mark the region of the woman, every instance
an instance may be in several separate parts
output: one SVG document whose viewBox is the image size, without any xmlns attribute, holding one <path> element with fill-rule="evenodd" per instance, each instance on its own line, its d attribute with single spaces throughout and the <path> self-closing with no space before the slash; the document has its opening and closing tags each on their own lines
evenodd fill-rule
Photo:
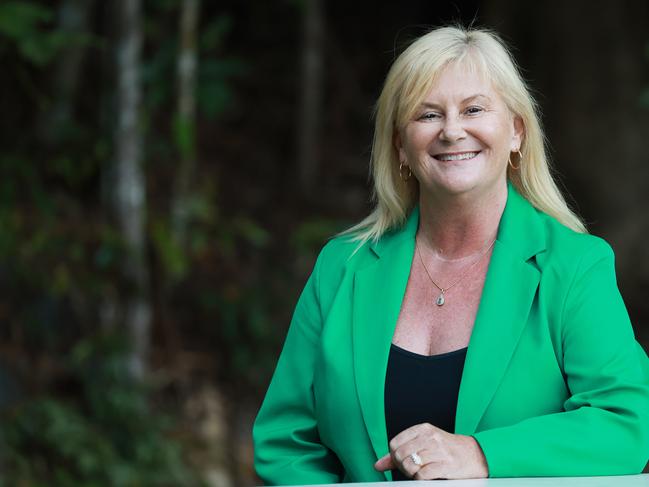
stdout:
<svg viewBox="0 0 649 487">
<path fill-rule="evenodd" d="M 253 429 L 257 473 L 267 484 L 308 484 L 412 478 L 416 479 L 539 476 L 615 475 L 641 472 L 649 456 L 649 359 L 636 341 L 616 283 L 612 250 L 603 240 L 587 234 L 579 218 L 569 209 L 550 175 L 535 105 L 508 51 L 494 33 L 448 27 L 433 30 L 416 41 L 394 62 L 378 102 L 372 156 L 376 209 L 364 221 L 330 241 L 322 250 L 297 305 L 277 368 Z"/>
</svg>

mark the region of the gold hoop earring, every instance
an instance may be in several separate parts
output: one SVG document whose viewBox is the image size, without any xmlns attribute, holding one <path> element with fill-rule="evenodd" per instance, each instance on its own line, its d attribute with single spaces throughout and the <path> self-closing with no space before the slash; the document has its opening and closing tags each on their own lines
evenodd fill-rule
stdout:
<svg viewBox="0 0 649 487">
<path fill-rule="evenodd" d="M 412 175 L 412 173 L 409 166 L 404 164 L 405 163 L 401 162 L 399 168 L 399 173 L 401 178 L 404 182 L 409 180 Z M 403 169 L 405 166 L 408 170 L 408 172 L 406 176 L 404 178 L 404 174 Z"/>
<path fill-rule="evenodd" d="M 514 170 L 518 170 L 520 168 L 522 159 L 522 154 L 519 149 L 515 151 L 513 151 L 513 152 L 518 154 L 519 160 L 519 162 L 517 166 L 514 166 L 511 160 L 511 151 L 510 154 L 508 161 L 509 166 Z"/>
</svg>

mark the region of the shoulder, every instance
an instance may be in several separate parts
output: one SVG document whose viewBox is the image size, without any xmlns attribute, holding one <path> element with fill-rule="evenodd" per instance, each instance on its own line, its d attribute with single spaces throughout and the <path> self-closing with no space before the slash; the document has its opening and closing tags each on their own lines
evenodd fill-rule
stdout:
<svg viewBox="0 0 649 487">
<path fill-rule="evenodd" d="M 330 238 L 324 245 L 320 251 L 318 256 L 316 265 L 319 270 L 320 279 L 326 282 L 339 279 L 346 271 L 356 269 L 362 267 L 374 259 L 370 241 L 361 242 L 354 239 L 354 235 L 338 235 Z"/>
<path fill-rule="evenodd" d="M 322 311 L 326 312 L 339 292 L 353 286 L 353 279 L 349 279 L 358 267 L 371 258 L 373 253 L 370 248 L 370 242 L 361 243 L 348 235 L 339 235 L 330 238 L 321 249 L 317 257 L 312 277 L 316 288 L 316 292 Z"/>
<path fill-rule="evenodd" d="M 550 259 L 558 264 L 563 264 L 569 267 L 573 267 L 581 263 L 613 258 L 614 254 L 611 246 L 604 238 L 590 234 L 577 232 L 567 227 L 559 222 L 554 218 L 539 211 L 538 213 L 545 230 L 546 240 L 546 259 Z"/>
<path fill-rule="evenodd" d="M 610 244 L 603 238 L 590 234 L 577 232 L 565 226 L 552 217 L 539 212 L 540 217 L 545 230 L 546 242 L 545 250 L 536 256 L 536 264 L 542 272 L 546 279 L 550 279 L 557 287 L 566 291 L 574 287 L 575 283 L 580 282 L 584 279 L 588 282 L 595 282 L 599 280 L 600 273 L 591 271 L 598 269 L 604 271 L 603 277 L 615 280 L 614 252 Z"/>
<path fill-rule="evenodd" d="M 507 203 L 501 221 L 498 238 L 509 244 L 526 258 L 534 255 L 537 264 L 541 269 L 550 264 L 570 268 L 583 259 L 599 259 L 605 257 L 612 257 L 613 253 L 610 245 L 602 238 L 586 233 L 576 231 L 563 224 L 555 217 L 534 206 L 532 202 L 510 185 Z"/>
</svg>

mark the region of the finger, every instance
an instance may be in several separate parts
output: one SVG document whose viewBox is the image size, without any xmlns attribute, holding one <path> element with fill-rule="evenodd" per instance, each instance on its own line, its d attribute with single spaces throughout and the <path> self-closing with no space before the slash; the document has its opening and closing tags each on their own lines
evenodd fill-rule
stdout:
<svg viewBox="0 0 649 487">
<path fill-rule="evenodd" d="M 374 468 L 378 471 L 392 470 L 392 469 L 396 468 L 394 461 L 389 453 L 382 457 L 374 464 Z"/>
<path fill-rule="evenodd" d="M 422 460 L 422 465 L 435 460 L 436 442 L 426 435 L 422 435 L 414 438 L 392 452 L 392 456 L 396 464 L 404 463 L 408 461 L 412 461 L 412 459 L 408 460 L 409 456 L 413 453 L 417 453 Z"/>
<path fill-rule="evenodd" d="M 412 440 L 430 428 L 438 429 L 437 428 L 427 423 L 423 423 L 421 424 L 415 425 L 401 432 L 392 439 L 389 444 L 391 450 L 396 450 L 407 442 Z"/>
<path fill-rule="evenodd" d="M 410 454 L 404 458 L 404 460 L 399 464 L 399 468 L 408 478 L 413 478 L 416 473 L 421 469 L 424 461 L 420 456 L 421 461 L 419 463 L 415 463 L 415 461 Z"/>
<path fill-rule="evenodd" d="M 436 462 L 432 462 L 425 465 L 421 468 L 413 475 L 413 479 L 418 480 L 448 479 L 449 477 L 447 473 L 443 469 L 443 464 Z"/>
</svg>

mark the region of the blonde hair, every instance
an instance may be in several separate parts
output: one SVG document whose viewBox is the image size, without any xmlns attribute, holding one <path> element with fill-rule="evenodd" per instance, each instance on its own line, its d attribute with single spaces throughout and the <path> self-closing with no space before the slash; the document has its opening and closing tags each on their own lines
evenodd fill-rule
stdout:
<svg viewBox="0 0 649 487">
<path fill-rule="evenodd" d="M 448 26 L 435 29 L 417 39 L 397 58 L 390 69 L 375 108 L 375 127 L 371 155 L 371 172 L 374 184 L 372 199 L 376 208 L 363 220 L 338 235 L 354 234 L 353 241 L 360 241 L 357 249 L 370 239 L 376 242 L 385 232 L 404 223 L 419 197 L 419 184 L 413 176 L 406 183 L 400 178 L 398 153 L 393 142 L 397 131 L 406 125 L 444 68 L 451 63 L 459 63 L 483 75 L 491 81 L 511 112 L 522 120 L 524 128 L 519 169 L 514 171 L 509 166 L 507 176 L 519 193 L 535 207 L 577 232 L 586 233 L 586 228 L 580 218 L 568 207 L 551 174 L 538 113 L 538 108 L 507 47 L 497 34 L 488 30 Z"/>
</svg>

